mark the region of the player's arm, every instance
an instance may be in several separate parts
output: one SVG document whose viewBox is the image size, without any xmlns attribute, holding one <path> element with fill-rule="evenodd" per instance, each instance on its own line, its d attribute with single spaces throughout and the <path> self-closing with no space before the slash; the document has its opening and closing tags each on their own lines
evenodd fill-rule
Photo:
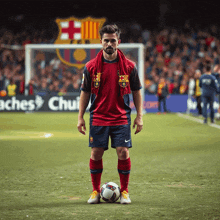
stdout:
<svg viewBox="0 0 220 220">
<path fill-rule="evenodd" d="M 134 121 L 133 127 L 134 129 L 137 124 L 137 130 L 136 128 L 135 134 L 139 133 L 142 130 L 143 126 L 143 121 L 142 117 L 143 115 L 142 108 L 143 110 L 142 103 L 143 103 L 141 94 L 141 90 L 137 90 L 132 92 L 134 104 L 137 112 L 137 115 Z"/>
<path fill-rule="evenodd" d="M 79 106 L 78 122 L 77 127 L 79 132 L 85 135 L 86 128 L 85 123 L 85 121 L 83 117 L 89 102 L 91 92 L 90 94 L 90 92 L 86 92 L 82 90 L 80 95 Z"/>
<path fill-rule="evenodd" d="M 137 70 L 137 69 L 138 68 L 134 67 L 131 73 L 130 78 L 130 85 L 132 92 L 134 104 L 137 112 L 137 115 L 134 121 L 133 127 L 134 129 L 136 125 L 137 127 L 135 134 L 139 133 L 142 130 L 143 126 L 143 122 L 142 118 L 143 114 L 142 109 L 143 109 L 142 105 L 143 101 L 142 100 L 141 91 L 140 89 L 142 88 L 141 85 Z"/>
<path fill-rule="evenodd" d="M 141 90 L 136 90 L 138 91 L 134 91 L 132 92 L 134 104 L 137 112 L 137 115 L 138 117 L 142 117 L 143 116 L 142 109 L 142 101 Z"/>
<path fill-rule="evenodd" d="M 91 82 L 90 75 L 86 67 L 85 67 L 83 75 L 83 79 L 82 82 L 80 98 L 79 103 L 79 107 L 78 122 L 77 127 L 79 132 L 85 135 L 86 128 L 84 119 L 83 117 L 84 115 L 89 102 L 91 91 Z"/>
</svg>

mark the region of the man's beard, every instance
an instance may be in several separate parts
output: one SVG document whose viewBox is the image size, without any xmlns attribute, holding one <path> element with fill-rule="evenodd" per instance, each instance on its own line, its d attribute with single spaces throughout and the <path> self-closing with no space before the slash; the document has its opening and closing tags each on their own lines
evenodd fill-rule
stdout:
<svg viewBox="0 0 220 220">
<path fill-rule="evenodd" d="M 111 55 L 117 50 L 111 47 L 109 47 L 103 50 L 109 55 Z"/>
</svg>

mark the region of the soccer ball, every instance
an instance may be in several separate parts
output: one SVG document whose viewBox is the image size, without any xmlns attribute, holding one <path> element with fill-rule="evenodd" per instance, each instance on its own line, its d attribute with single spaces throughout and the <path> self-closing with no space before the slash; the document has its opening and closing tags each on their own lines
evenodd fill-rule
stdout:
<svg viewBox="0 0 220 220">
<path fill-rule="evenodd" d="M 119 186 L 115 183 L 111 182 L 108 182 L 104 184 L 101 188 L 101 198 L 105 201 L 109 203 L 113 203 L 117 201 L 119 199 L 120 195 L 120 190 Z"/>
</svg>

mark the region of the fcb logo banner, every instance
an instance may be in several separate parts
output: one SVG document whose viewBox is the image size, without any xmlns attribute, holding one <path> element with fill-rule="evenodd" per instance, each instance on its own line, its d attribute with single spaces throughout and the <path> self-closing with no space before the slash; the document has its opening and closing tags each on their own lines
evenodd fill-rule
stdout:
<svg viewBox="0 0 220 220">
<path fill-rule="evenodd" d="M 94 44 L 99 43 L 100 38 L 99 31 L 102 27 L 106 20 L 105 18 L 97 19 L 89 17 L 83 19 L 79 19 L 74 17 L 72 17 L 65 19 L 55 19 L 59 29 L 59 33 L 57 38 L 54 44 L 90 44 L 88 43 Z M 80 69 L 84 67 L 85 63 L 87 62 L 96 56 L 100 49 L 57 49 L 56 52 L 59 59 L 64 63 L 70 66 L 74 66 Z"/>
</svg>

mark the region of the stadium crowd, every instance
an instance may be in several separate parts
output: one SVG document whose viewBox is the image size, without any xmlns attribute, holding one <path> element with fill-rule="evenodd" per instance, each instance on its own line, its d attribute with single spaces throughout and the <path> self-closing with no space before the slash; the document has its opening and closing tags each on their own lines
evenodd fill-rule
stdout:
<svg viewBox="0 0 220 220">
<path fill-rule="evenodd" d="M 194 28 L 187 21 L 182 28 L 167 27 L 161 30 L 143 30 L 141 26 L 137 23 L 129 24 L 118 24 L 122 31 L 121 39 L 123 43 L 143 43 L 145 46 L 145 94 L 156 94 L 156 89 L 160 79 L 164 77 L 169 89 L 169 94 L 187 94 L 190 80 L 194 80 L 195 71 L 200 70 L 203 74 L 205 63 L 210 62 L 215 70 L 219 72 L 220 36 L 219 29 L 215 24 L 207 28 Z M 37 30 L 29 28 L 25 29 L 20 32 L 16 33 L 6 28 L 0 29 L 0 91 L 5 90 L 9 96 L 18 95 L 24 95 L 25 87 L 25 55 L 24 46 L 29 43 L 38 44 L 52 44 L 56 39 L 58 33 L 47 34 L 47 29 Z M 83 69 L 72 68 L 62 63 L 59 59 L 55 58 L 46 63 L 44 59 L 44 54 L 38 54 L 35 58 L 34 62 L 35 72 L 27 87 L 29 95 L 39 94 L 40 95 L 50 94 L 54 95 L 56 94 L 60 95 L 68 93 L 79 93 L 82 76 Z M 127 54 L 131 59 L 136 60 L 132 55 Z"/>
</svg>

